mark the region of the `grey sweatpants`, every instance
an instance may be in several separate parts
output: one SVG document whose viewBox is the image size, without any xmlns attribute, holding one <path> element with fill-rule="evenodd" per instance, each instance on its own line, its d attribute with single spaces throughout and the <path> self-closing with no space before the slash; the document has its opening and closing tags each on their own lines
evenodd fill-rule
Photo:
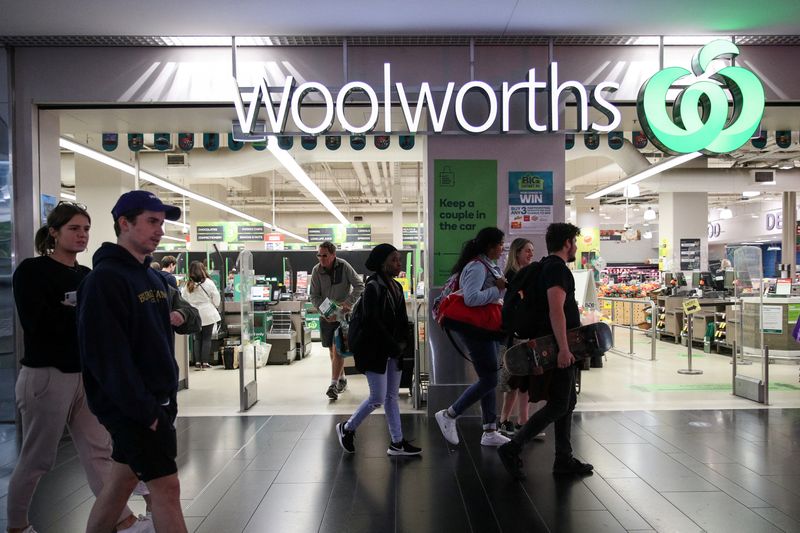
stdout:
<svg viewBox="0 0 800 533">
<path fill-rule="evenodd" d="M 28 510 L 39 479 L 54 466 L 59 443 L 63 435 L 64 427 L 68 428 L 93 493 L 98 496 L 111 469 L 111 439 L 107 431 L 90 411 L 86 400 L 81 373 L 64 373 L 53 367 L 33 368 L 22 366 L 15 388 L 17 406 L 21 412 L 22 430 L 22 446 L 16 466 L 9 482 L 7 498 L 8 528 L 23 528 L 29 523 Z M 132 514 L 127 506 L 120 517 L 120 521 Z"/>
</svg>

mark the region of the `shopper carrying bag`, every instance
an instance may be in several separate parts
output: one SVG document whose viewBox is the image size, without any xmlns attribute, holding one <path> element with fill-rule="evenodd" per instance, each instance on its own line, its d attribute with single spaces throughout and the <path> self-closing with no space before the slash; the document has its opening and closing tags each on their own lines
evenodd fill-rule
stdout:
<svg viewBox="0 0 800 533">
<path fill-rule="evenodd" d="M 204 264 L 199 261 L 194 261 L 190 264 L 189 273 L 189 279 L 186 285 L 182 290 L 181 296 L 199 312 L 202 325 L 201 332 L 193 334 L 193 358 L 198 369 L 210 368 L 211 337 L 216 323 L 221 319 L 218 309 L 220 302 L 220 295 L 215 283 L 210 278 Z"/>
<path fill-rule="evenodd" d="M 510 440 L 497 432 L 495 389 L 498 381 L 498 341 L 501 337 L 501 301 L 506 287 L 506 281 L 496 263 L 503 251 L 504 233 L 496 227 L 488 227 L 481 230 L 475 238 L 465 243 L 460 256 L 452 271 L 454 276 L 458 275 L 458 286 L 463 304 L 451 302 L 450 306 L 459 309 L 459 313 L 448 313 L 446 303 L 455 293 L 448 294 L 438 307 L 441 322 L 447 331 L 447 317 L 496 316 L 490 323 L 482 328 L 461 327 L 452 332 L 455 339 L 451 338 L 459 351 L 464 347 L 479 378 L 448 408 L 435 413 L 435 417 L 446 440 L 456 446 L 459 441 L 455 419 L 474 403 L 480 401 L 484 431 L 480 443 L 486 446 L 500 446 Z"/>
</svg>

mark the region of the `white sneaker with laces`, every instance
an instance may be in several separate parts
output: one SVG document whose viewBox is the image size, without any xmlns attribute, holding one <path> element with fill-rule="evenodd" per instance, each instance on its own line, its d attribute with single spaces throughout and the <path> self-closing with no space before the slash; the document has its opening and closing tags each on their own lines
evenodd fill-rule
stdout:
<svg viewBox="0 0 800 533">
<path fill-rule="evenodd" d="M 28 525 L 25 529 L 23 529 L 21 533 L 37 533 L 37 532 L 33 527 L 32 525 Z"/>
<path fill-rule="evenodd" d="M 487 431 L 489 432 L 484 432 L 481 438 L 481 445 L 486 446 L 492 446 L 497 447 L 510 442 L 511 439 L 507 438 L 497 431 Z"/>
<path fill-rule="evenodd" d="M 124 529 L 118 530 L 118 533 L 155 533 L 154 525 L 151 519 L 141 515 L 139 515 L 134 523 L 129 527 Z"/>
<path fill-rule="evenodd" d="M 456 426 L 456 419 L 449 416 L 446 409 L 435 413 L 435 418 L 445 439 L 452 445 L 459 445 L 459 439 Z"/>
<path fill-rule="evenodd" d="M 149 490 L 144 482 L 140 481 L 139 481 L 137 485 L 134 489 L 132 493 L 134 495 L 140 496 L 149 495 Z"/>
</svg>

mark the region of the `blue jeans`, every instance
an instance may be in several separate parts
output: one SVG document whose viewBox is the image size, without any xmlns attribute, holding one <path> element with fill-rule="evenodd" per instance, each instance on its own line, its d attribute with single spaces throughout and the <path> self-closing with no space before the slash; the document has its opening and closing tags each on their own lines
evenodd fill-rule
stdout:
<svg viewBox="0 0 800 533">
<path fill-rule="evenodd" d="M 369 397 L 363 401 L 344 426 L 347 430 L 354 431 L 363 422 L 366 417 L 383 404 L 389 431 L 392 442 L 399 442 L 403 439 L 398 400 L 398 394 L 402 371 L 398 367 L 398 359 L 388 358 L 386 372 L 382 374 L 369 371 L 365 373 L 367 378 L 370 392 Z"/>
<path fill-rule="evenodd" d="M 454 336 L 465 350 L 466 354 L 471 360 L 479 379 L 464 391 L 451 407 L 457 417 L 476 402 L 480 400 L 481 406 L 483 426 L 483 430 L 496 430 L 496 397 L 495 392 L 498 381 L 498 342 L 491 340 L 477 339 L 454 331 Z"/>
</svg>

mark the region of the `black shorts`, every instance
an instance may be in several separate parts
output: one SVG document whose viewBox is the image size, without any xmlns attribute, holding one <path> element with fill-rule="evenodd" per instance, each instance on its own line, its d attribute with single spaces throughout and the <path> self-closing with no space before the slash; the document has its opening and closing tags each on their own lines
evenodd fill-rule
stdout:
<svg viewBox="0 0 800 533">
<path fill-rule="evenodd" d="M 177 473 L 176 457 L 177 453 L 177 445 L 176 432 L 174 425 L 174 415 L 164 407 L 158 419 L 158 425 L 155 431 L 131 421 L 122 421 L 110 423 L 106 425 L 112 439 L 113 444 L 112 459 L 119 463 L 128 465 L 140 480 L 145 482 Z"/>
<path fill-rule="evenodd" d="M 324 347 L 330 347 L 334 345 L 334 334 L 335 330 L 340 326 L 339 322 L 327 322 L 324 318 L 320 318 L 320 335 L 323 348 Z"/>
</svg>

